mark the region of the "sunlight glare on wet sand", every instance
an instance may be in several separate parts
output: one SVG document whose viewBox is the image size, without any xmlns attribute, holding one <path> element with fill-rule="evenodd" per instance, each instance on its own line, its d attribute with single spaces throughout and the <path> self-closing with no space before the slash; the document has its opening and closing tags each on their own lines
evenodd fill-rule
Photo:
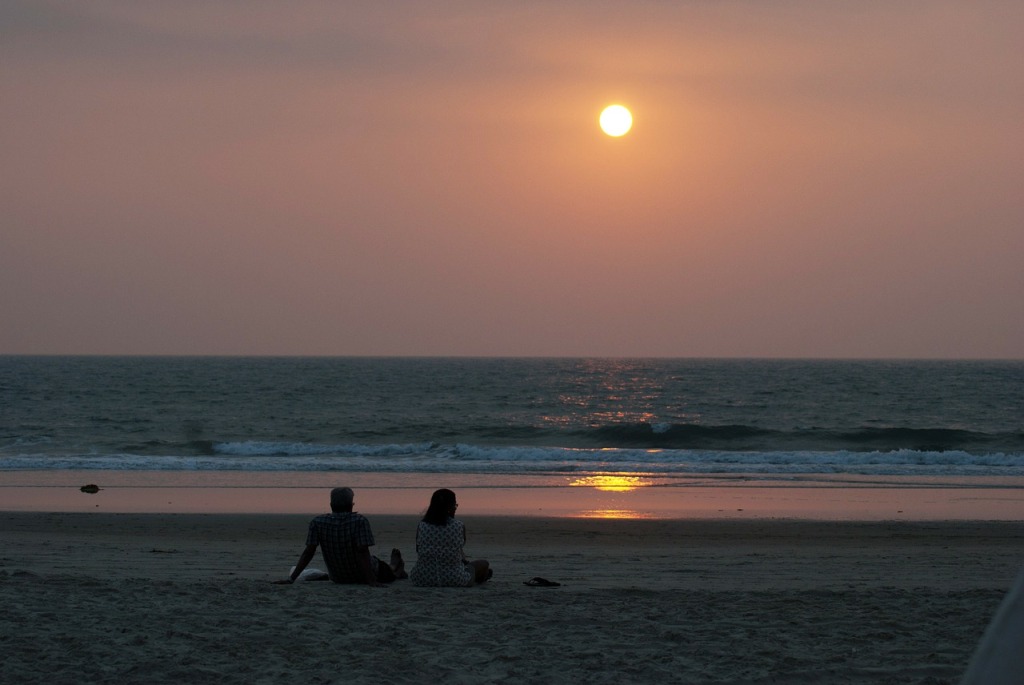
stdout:
<svg viewBox="0 0 1024 685">
<path fill-rule="evenodd" d="M 628 492 L 640 487 L 644 487 L 650 485 L 647 479 L 640 476 L 613 474 L 602 474 L 577 478 L 569 486 L 586 487 L 593 487 L 599 490 L 615 492 Z"/>
<path fill-rule="evenodd" d="M 880 485 L 853 482 L 825 485 L 808 482 L 731 481 L 729 485 L 693 480 L 665 483 L 641 476 L 606 474 L 590 477 L 517 476 L 506 479 L 468 474 L 266 473 L 262 474 L 83 471 L 8 471 L 0 476 L 0 501 L 4 510 L 52 512 L 317 514 L 327 510 L 329 488 L 345 484 L 356 489 L 356 509 L 369 516 L 383 514 L 422 516 L 434 489 L 447 486 L 459 493 L 460 517 L 503 516 L 660 519 L 789 518 L 824 520 L 1024 520 L 1024 483 L 1016 479 L 1001 484 L 982 482 L 969 484 L 915 483 Z M 82 492 L 81 486 L 94 483 L 99 487 L 96 493 Z"/>
<path fill-rule="evenodd" d="M 623 509 L 606 509 L 602 510 L 588 510 L 582 511 L 574 518 L 630 520 L 637 519 L 650 519 L 659 518 L 650 513 Z"/>
</svg>

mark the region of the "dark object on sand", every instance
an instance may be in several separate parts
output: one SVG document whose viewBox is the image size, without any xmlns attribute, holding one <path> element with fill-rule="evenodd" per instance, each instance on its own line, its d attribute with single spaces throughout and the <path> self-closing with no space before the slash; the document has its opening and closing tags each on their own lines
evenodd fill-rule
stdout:
<svg viewBox="0 0 1024 685">
<path fill-rule="evenodd" d="M 1022 682 L 1021 678 L 1024 671 L 1024 653 L 1020 648 L 1024 638 L 1024 569 L 1018 575 L 1014 585 L 1004 598 L 985 632 L 970 661 L 960 685 L 1015 685 Z"/>
<path fill-rule="evenodd" d="M 524 582 L 524 585 L 535 587 L 557 587 L 561 585 L 560 583 L 548 580 L 541 577 L 536 577 Z"/>
<path fill-rule="evenodd" d="M 81 487 L 80 490 L 85 493 L 94 494 L 99 492 L 100 488 L 95 484 L 89 484 Z"/>
</svg>

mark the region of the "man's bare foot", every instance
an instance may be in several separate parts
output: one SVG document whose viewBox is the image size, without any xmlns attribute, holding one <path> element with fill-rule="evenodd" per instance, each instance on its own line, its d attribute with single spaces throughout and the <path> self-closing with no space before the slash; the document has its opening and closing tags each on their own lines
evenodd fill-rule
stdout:
<svg viewBox="0 0 1024 685">
<path fill-rule="evenodd" d="M 400 552 L 397 548 L 392 548 L 390 565 L 395 575 L 396 579 L 404 579 L 409 577 L 405 569 L 405 564 Z"/>
</svg>

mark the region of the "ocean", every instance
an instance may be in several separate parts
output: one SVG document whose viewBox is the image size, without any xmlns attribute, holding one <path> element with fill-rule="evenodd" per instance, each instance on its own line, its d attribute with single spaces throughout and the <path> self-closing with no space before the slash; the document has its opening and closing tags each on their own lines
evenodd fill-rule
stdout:
<svg viewBox="0 0 1024 685">
<path fill-rule="evenodd" d="M 287 472 L 473 475 L 476 479 L 617 474 L 670 482 L 674 479 L 838 480 L 855 477 L 873 480 L 962 478 L 1011 479 L 1024 477 L 1024 361 L 871 361 L 674 359 L 72 357 L 0 356 L 0 471 L 50 471 L 191 472 L 199 479 L 230 471 L 236 475 Z"/>
</svg>

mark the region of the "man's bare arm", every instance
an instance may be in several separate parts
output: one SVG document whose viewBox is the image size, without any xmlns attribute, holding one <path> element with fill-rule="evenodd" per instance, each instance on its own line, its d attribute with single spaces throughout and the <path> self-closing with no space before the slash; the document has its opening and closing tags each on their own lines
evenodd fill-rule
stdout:
<svg viewBox="0 0 1024 685">
<path fill-rule="evenodd" d="M 277 584 L 289 584 L 295 581 L 306 567 L 313 559 L 317 549 L 317 545 L 307 545 L 300 557 L 289 578 L 281 581 L 273 581 Z"/>
</svg>

